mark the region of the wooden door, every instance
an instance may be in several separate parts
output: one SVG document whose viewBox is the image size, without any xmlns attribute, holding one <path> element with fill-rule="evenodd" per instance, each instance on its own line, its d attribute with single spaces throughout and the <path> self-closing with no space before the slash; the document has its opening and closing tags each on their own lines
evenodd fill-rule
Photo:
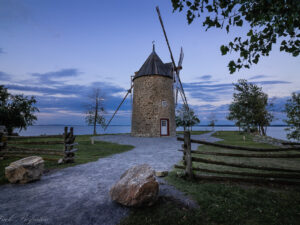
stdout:
<svg viewBox="0 0 300 225">
<path fill-rule="evenodd" d="M 163 136 L 169 136 L 169 119 L 160 119 L 160 135 Z"/>
</svg>

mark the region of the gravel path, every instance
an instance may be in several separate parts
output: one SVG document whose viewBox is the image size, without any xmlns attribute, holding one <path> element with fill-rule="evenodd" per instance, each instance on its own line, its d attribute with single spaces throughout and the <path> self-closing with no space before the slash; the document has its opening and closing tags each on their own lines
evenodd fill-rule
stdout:
<svg viewBox="0 0 300 225">
<path fill-rule="evenodd" d="M 110 188 L 119 178 L 124 171 L 133 166 L 139 164 L 147 163 L 157 170 L 170 170 L 174 164 L 180 160 L 182 156 L 182 152 L 177 151 L 182 143 L 177 141 L 175 137 L 153 138 L 142 138 L 132 137 L 128 135 L 109 135 L 96 137 L 95 140 L 99 140 L 134 145 L 134 149 L 125 153 L 113 155 L 109 157 L 99 159 L 98 161 L 67 168 L 44 176 L 40 181 L 31 183 L 24 185 L 13 185 L 9 184 L 0 186 L 0 224 L 52 224 L 58 225 L 63 224 L 81 225 L 96 224 L 106 225 L 118 223 L 124 216 L 128 215 L 129 210 L 111 201 L 108 193 Z M 193 136 L 192 138 L 203 139 L 209 141 L 218 141 L 218 139 L 211 137 L 211 133 Z M 168 185 L 164 185 L 162 192 L 166 193 Z M 172 192 L 179 195 L 181 194 L 172 188 Z M 196 145 L 191 147 L 196 150 Z"/>
</svg>

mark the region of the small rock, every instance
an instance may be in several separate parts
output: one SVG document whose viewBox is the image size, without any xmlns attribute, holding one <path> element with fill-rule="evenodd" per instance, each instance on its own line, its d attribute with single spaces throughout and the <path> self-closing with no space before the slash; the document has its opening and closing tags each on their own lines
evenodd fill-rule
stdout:
<svg viewBox="0 0 300 225">
<path fill-rule="evenodd" d="M 158 177 L 164 177 L 168 175 L 168 171 L 155 171 L 155 175 Z"/>
<path fill-rule="evenodd" d="M 62 162 L 64 162 L 62 158 L 60 158 L 57 163 L 60 165 L 64 163 Z"/>
<path fill-rule="evenodd" d="M 123 174 L 118 182 L 111 188 L 110 193 L 111 199 L 123 205 L 128 206 L 133 206 L 137 207 L 142 206 L 152 206 L 157 199 L 159 190 L 159 185 L 155 177 L 155 173 L 153 169 L 147 164 L 142 165 L 138 165 L 133 167 L 129 169 Z"/>
<path fill-rule="evenodd" d="M 20 183 L 22 184 L 30 182 L 35 180 L 39 180 L 42 175 L 44 167 L 44 161 L 41 157 L 35 156 L 30 156 L 11 163 L 8 167 L 5 168 L 5 175 L 7 179 L 8 179 L 10 183 Z"/>
</svg>

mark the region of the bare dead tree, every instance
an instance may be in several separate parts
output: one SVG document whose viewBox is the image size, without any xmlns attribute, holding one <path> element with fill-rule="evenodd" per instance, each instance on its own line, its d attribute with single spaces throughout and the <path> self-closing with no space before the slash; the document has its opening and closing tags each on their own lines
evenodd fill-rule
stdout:
<svg viewBox="0 0 300 225">
<path fill-rule="evenodd" d="M 100 88 L 95 88 L 90 96 L 89 95 L 90 103 L 85 107 L 87 108 L 86 117 L 85 119 L 87 124 L 89 125 L 93 125 L 93 135 L 96 135 L 97 133 L 96 128 L 97 124 L 101 125 L 103 128 L 105 125 L 105 119 L 104 115 L 105 111 L 103 102 L 104 100 L 104 98 L 101 92 Z"/>
<path fill-rule="evenodd" d="M 215 125 L 217 121 L 216 116 L 214 112 L 211 112 L 211 113 L 208 118 L 209 122 L 209 126 L 213 127 L 212 128 L 213 131 L 215 126 Z"/>
</svg>

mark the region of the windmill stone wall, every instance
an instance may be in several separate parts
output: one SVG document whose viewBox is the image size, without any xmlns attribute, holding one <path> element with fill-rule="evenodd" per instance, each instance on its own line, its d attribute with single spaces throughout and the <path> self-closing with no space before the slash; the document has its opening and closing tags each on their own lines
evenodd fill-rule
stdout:
<svg viewBox="0 0 300 225">
<path fill-rule="evenodd" d="M 146 76 L 140 77 L 134 81 L 133 109 L 132 114 L 132 125 L 131 136 L 149 136 L 147 137 L 156 136 L 160 136 L 160 119 L 169 119 L 169 136 L 176 136 L 175 113 L 174 107 L 173 84 L 173 80 L 169 78 L 157 75 L 153 75 L 151 76 Z"/>
<path fill-rule="evenodd" d="M 149 137 L 157 137 L 161 136 L 161 119 L 168 119 L 168 136 L 176 136 L 175 112 L 173 88 L 173 79 L 170 64 L 163 64 L 154 51 L 153 51 L 134 78 L 132 120 L 131 133 L 132 136 Z"/>
</svg>

